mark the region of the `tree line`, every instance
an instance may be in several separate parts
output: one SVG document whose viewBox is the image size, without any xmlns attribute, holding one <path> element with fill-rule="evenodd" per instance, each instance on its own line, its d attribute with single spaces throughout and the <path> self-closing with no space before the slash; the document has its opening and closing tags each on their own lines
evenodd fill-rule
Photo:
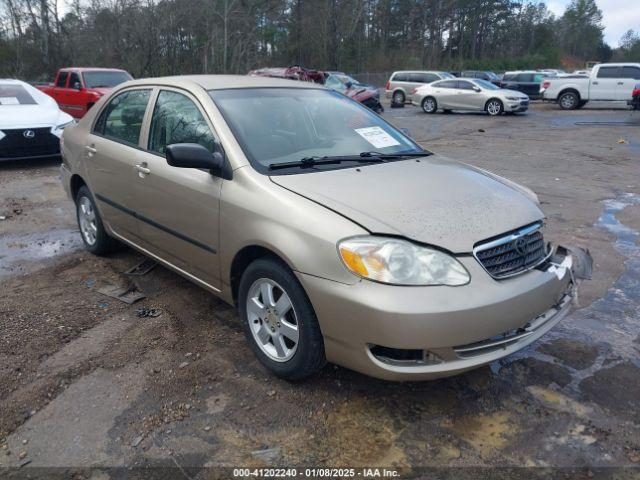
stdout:
<svg viewBox="0 0 640 480">
<path fill-rule="evenodd" d="M 573 0 L 562 16 L 554 16 L 543 3 L 521 0 L 73 0 L 63 5 L 62 0 L 0 0 L 0 76 L 39 80 L 49 79 L 59 66 L 96 66 L 125 68 L 136 77 L 196 73 L 245 73 L 251 69 L 268 66 L 302 65 L 308 68 L 354 72 L 382 72 L 400 68 L 463 69 L 478 68 L 500 70 L 519 68 L 557 67 L 566 62 L 581 66 L 586 61 L 606 61 L 612 58 L 638 57 L 640 39 L 635 32 L 627 32 L 620 48 L 613 50 L 603 41 L 602 13 L 594 0 Z"/>
</svg>

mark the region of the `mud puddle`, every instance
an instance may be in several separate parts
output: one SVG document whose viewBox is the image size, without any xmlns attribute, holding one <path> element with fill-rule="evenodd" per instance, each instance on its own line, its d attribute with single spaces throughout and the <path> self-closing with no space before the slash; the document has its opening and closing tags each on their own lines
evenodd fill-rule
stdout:
<svg viewBox="0 0 640 480">
<path fill-rule="evenodd" d="M 81 248 L 82 243 L 79 231 L 75 229 L 59 229 L 40 233 L 21 235 L 5 235 L 0 238 L 0 278 L 16 275 L 22 275 L 39 269 L 44 266 L 42 261 L 72 252 Z"/>
</svg>

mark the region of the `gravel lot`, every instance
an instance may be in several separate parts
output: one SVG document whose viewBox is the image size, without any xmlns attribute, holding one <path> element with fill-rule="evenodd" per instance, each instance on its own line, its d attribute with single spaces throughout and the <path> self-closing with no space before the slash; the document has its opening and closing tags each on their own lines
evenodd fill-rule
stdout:
<svg viewBox="0 0 640 480">
<path fill-rule="evenodd" d="M 512 358 L 457 377 L 428 383 L 386 383 L 331 365 L 310 381 L 293 385 L 276 379 L 263 370 L 246 345 L 235 310 L 161 266 L 134 282 L 147 297 L 131 306 L 96 292 L 106 284 L 129 285 L 133 280 L 121 273 L 144 259 L 129 249 L 107 258 L 94 257 L 82 251 L 72 206 L 59 184 L 57 163 L 37 162 L 0 165 L 0 413 L 0 467 L 26 467 L 6 472 L 17 476 L 34 467 L 60 467 L 72 470 L 93 466 L 171 467 L 169 478 L 204 478 L 205 473 L 189 469 L 204 466 L 333 466 L 337 467 L 542 466 L 576 468 L 589 477 L 600 467 L 640 465 L 640 244 L 640 112 L 605 110 L 560 111 L 553 105 L 535 104 L 526 115 L 491 118 L 484 115 L 458 113 L 427 116 L 415 108 L 388 109 L 384 116 L 431 150 L 495 172 L 531 187 L 538 193 L 548 217 L 548 238 L 589 248 L 595 260 L 594 278 L 582 287 L 579 307 L 545 338 Z M 135 311 L 144 307 L 162 310 L 159 317 L 139 318 Z"/>
</svg>

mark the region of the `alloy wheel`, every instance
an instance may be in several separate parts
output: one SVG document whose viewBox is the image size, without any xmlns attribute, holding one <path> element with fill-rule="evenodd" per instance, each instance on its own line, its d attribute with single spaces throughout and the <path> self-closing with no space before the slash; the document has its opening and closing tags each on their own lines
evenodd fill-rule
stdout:
<svg viewBox="0 0 640 480">
<path fill-rule="evenodd" d="M 501 113 L 502 109 L 502 105 L 497 101 L 491 101 L 487 106 L 487 110 L 490 115 L 495 116 Z"/>
<path fill-rule="evenodd" d="M 249 289 L 246 304 L 247 319 L 254 339 L 259 348 L 271 359 L 278 362 L 285 362 L 291 359 L 296 352 L 299 340 L 299 324 L 294 307 L 289 296 L 281 286 L 271 279 L 262 278 L 255 281 Z"/>
<path fill-rule="evenodd" d="M 85 196 L 82 196 L 79 201 L 78 208 L 78 218 L 82 235 L 87 244 L 94 245 L 97 238 L 97 231 L 96 214 L 91 200 Z"/>
<path fill-rule="evenodd" d="M 560 101 L 562 108 L 567 109 L 573 109 L 576 103 L 576 101 L 575 97 L 571 94 L 567 94 L 563 95 Z"/>
</svg>

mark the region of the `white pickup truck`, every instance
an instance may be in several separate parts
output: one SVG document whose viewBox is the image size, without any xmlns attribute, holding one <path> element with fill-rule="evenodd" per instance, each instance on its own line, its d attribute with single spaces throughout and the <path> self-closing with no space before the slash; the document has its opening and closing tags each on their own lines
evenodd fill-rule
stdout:
<svg viewBox="0 0 640 480">
<path fill-rule="evenodd" d="M 541 85 L 540 92 L 544 100 L 557 102 L 563 110 L 572 110 L 584 106 L 587 102 L 602 101 L 615 101 L 626 102 L 630 100 L 634 87 L 640 79 L 640 63 L 606 63 L 595 66 L 589 75 L 576 75 L 554 78 L 546 78 Z"/>
</svg>

